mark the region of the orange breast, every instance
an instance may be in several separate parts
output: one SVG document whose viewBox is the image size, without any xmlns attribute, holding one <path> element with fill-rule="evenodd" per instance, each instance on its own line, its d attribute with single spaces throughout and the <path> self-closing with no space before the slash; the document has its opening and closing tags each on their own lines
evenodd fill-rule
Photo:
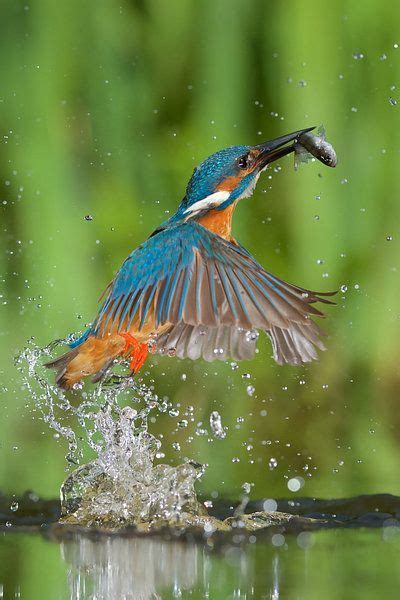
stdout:
<svg viewBox="0 0 400 600">
<path fill-rule="evenodd" d="M 211 210 L 204 216 L 198 219 L 199 223 L 206 228 L 227 240 L 231 241 L 231 230 L 233 213 L 236 206 L 236 202 L 234 202 L 224 210 Z"/>
</svg>

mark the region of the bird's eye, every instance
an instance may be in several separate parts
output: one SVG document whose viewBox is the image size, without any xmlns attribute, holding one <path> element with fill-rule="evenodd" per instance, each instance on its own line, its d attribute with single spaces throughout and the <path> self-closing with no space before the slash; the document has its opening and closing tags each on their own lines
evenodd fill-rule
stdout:
<svg viewBox="0 0 400 600">
<path fill-rule="evenodd" d="M 249 155 L 247 154 L 238 159 L 238 166 L 242 169 L 246 169 L 249 167 L 249 163 L 251 162 L 249 159 Z"/>
</svg>

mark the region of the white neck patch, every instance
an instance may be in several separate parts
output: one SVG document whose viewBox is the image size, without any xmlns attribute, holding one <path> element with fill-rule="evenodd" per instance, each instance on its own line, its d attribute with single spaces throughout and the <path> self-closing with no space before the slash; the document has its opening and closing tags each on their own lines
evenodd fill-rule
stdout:
<svg viewBox="0 0 400 600">
<path fill-rule="evenodd" d="M 225 190 L 221 190 L 214 193 L 208 196 L 203 199 L 198 201 L 185 210 L 183 214 L 194 214 L 200 212 L 205 209 L 216 207 L 220 205 L 230 197 L 230 192 Z"/>
</svg>

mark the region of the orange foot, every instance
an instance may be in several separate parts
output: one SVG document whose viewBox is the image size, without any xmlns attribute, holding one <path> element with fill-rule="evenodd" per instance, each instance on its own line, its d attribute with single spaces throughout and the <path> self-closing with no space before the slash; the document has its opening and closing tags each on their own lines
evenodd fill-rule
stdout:
<svg viewBox="0 0 400 600">
<path fill-rule="evenodd" d="M 130 359 L 131 357 L 130 367 L 134 374 L 138 372 L 145 362 L 147 358 L 148 354 L 148 344 L 138 342 L 129 332 L 118 334 L 125 339 L 125 346 L 122 354 L 127 354 Z"/>
</svg>

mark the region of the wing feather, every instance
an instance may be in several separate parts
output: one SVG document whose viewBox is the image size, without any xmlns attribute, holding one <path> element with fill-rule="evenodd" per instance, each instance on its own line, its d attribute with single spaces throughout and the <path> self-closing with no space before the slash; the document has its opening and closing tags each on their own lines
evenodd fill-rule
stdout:
<svg viewBox="0 0 400 600">
<path fill-rule="evenodd" d="M 331 304 L 330 293 L 313 292 L 285 282 L 265 271 L 241 245 L 230 243 L 192 221 L 163 230 L 151 237 L 128 258 L 110 286 L 93 328 L 94 334 L 102 334 L 113 329 L 128 330 L 135 322 L 141 330 L 151 312 L 155 330 L 170 324 L 170 329 L 157 340 L 157 349 L 173 345 L 178 356 L 194 358 L 201 356 L 207 360 L 250 357 L 254 355 L 255 343 L 249 346 L 245 335 L 249 329 L 265 330 L 271 339 L 275 361 L 296 364 L 316 359 L 316 348 L 325 349 L 320 339 L 321 331 L 310 317 L 323 316 L 322 312 L 313 306 L 316 302 Z"/>
</svg>

